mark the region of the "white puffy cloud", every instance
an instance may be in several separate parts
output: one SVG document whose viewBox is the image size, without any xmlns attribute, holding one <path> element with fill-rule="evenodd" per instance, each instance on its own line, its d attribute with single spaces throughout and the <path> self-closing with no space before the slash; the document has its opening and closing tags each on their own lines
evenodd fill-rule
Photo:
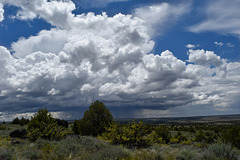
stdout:
<svg viewBox="0 0 240 160">
<path fill-rule="evenodd" d="M 9 51 L 5 47 L 1 46 L 0 46 L 0 58 L 1 56 L 0 65 L 0 78 L 1 76 L 0 85 L 0 96 L 4 95 L 8 93 L 8 88 L 10 87 L 11 89 L 11 86 L 9 86 L 8 79 L 12 74 L 16 73 L 16 72 L 15 68 L 11 65 L 8 64 L 14 63 L 14 59 L 11 55 Z"/>
<path fill-rule="evenodd" d="M 174 4 L 164 3 L 160 3 L 162 4 L 153 5 L 136 9 L 134 15 L 144 20 L 149 29 L 149 33 L 153 36 L 160 35 L 166 30 L 170 28 L 172 24 L 176 23 L 179 19 L 182 16 L 188 12 L 189 12 L 190 4 L 191 3 Z"/>
<path fill-rule="evenodd" d="M 33 53 L 39 51 L 47 53 L 59 53 L 63 48 L 63 47 L 67 40 L 67 31 L 58 29 L 52 29 L 48 31 L 47 30 L 43 30 L 36 36 L 32 36 L 27 39 L 23 38 L 20 38 L 17 42 L 13 43 L 12 44 L 12 48 L 15 53 L 14 54 L 15 57 L 21 58 L 25 57 L 25 56 Z"/>
<path fill-rule="evenodd" d="M 197 72 L 201 74 L 201 80 L 200 85 L 196 88 L 198 92 L 202 92 L 202 101 L 198 101 L 194 104 L 211 104 L 213 105 L 215 110 L 218 111 L 222 111 L 222 113 L 230 111 L 237 110 L 238 109 L 237 104 L 239 101 L 239 92 L 238 87 L 239 89 L 240 84 L 238 79 L 240 78 L 239 73 L 240 62 L 232 62 L 226 64 L 226 69 L 225 73 L 226 73 L 224 78 L 219 74 L 218 73 L 210 78 L 209 79 L 210 75 L 204 74 L 199 72 Z M 214 68 L 208 69 L 204 67 L 205 72 L 212 72 L 216 71 Z"/>
<path fill-rule="evenodd" d="M 170 84 L 178 79 L 183 73 L 185 69 L 185 63 L 173 56 L 172 52 L 166 51 L 159 55 L 148 54 L 141 58 L 144 61 L 134 68 L 130 73 L 129 77 L 127 77 L 127 82 L 123 82 L 113 83 L 115 82 L 107 83 L 100 87 L 100 95 L 116 94 L 116 95 L 120 94 L 125 95 L 144 95 L 150 97 L 157 94 L 148 93 L 154 91 L 158 92 L 167 88 Z"/>
<path fill-rule="evenodd" d="M 30 10 L 32 10 L 45 19 L 59 27 L 48 30 L 44 30 L 35 36 L 32 36 L 26 39 L 21 38 L 18 42 L 12 43 L 13 55 L 4 47 L 0 47 L 0 74 L 1 78 L 0 83 L 0 112 L 33 112 L 38 108 L 44 106 L 56 111 L 75 111 L 79 108 L 87 107 L 90 103 L 97 99 L 103 101 L 118 117 L 127 116 L 148 117 L 163 110 L 170 115 L 174 115 L 174 108 L 181 106 L 185 107 L 194 106 L 204 107 L 209 106 L 212 111 L 232 111 L 239 98 L 235 93 L 239 93 L 238 89 L 240 85 L 239 62 L 229 63 L 211 51 L 197 50 L 190 49 L 188 53 L 189 58 L 188 63 L 176 58 L 173 53 L 168 50 L 156 55 L 150 53 L 155 45 L 148 33 L 148 25 L 142 19 L 129 15 L 118 14 L 112 17 L 108 17 L 104 12 L 102 15 L 95 15 L 91 13 L 72 16 L 71 9 L 66 9 L 64 14 L 70 17 L 66 22 L 68 27 L 51 19 L 49 15 L 53 13 L 53 17 L 59 11 L 51 11 L 55 7 L 50 7 L 50 11 L 42 9 L 44 13 L 36 12 L 35 8 Z M 55 6 L 72 3 L 68 1 L 54 1 Z M 47 2 L 39 1 L 40 4 L 48 5 L 53 1 Z M 25 6 L 18 1 L 17 0 L 16 5 L 21 6 Z M 141 112 L 136 113 L 136 110 Z"/>
<path fill-rule="evenodd" d="M 0 21 L 1 23 L 4 19 L 4 11 L 3 6 L 0 2 Z"/>
<path fill-rule="evenodd" d="M 22 20 L 31 20 L 35 18 L 42 18 L 44 19 L 52 25 L 55 26 L 63 28 L 67 28 L 72 27 L 70 23 L 74 17 L 74 14 L 72 14 L 72 11 L 75 10 L 75 5 L 72 1 L 68 0 L 60 1 L 50 0 L 52 1 L 42 0 L 30 0 L 32 1 L 26 0 L 0 0 L 1 3 L 2 1 L 2 4 L 7 4 L 16 6 L 20 8 L 20 9 L 15 17 Z"/>
<path fill-rule="evenodd" d="M 223 65 L 225 62 L 225 60 L 221 59 L 221 57 L 216 55 L 213 51 L 206 51 L 202 49 L 203 50 L 191 50 L 190 48 L 189 53 L 189 58 L 188 62 L 192 62 L 196 64 L 203 65 L 212 65 L 216 67 Z"/>
<path fill-rule="evenodd" d="M 9 101 L 9 97 L 20 104 L 26 104 L 27 101 L 32 102 L 37 100 L 36 105 L 43 105 L 74 106 L 83 105 L 100 97 L 99 94 L 99 88 L 107 83 L 114 81 L 118 81 L 123 83 L 127 80 L 133 69 L 140 64 L 144 55 L 152 50 L 154 43 L 150 38 L 146 32 L 146 28 L 141 20 L 128 15 L 119 14 L 113 17 L 109 17 L 105 14 L 96 16 L 90 12 L 89 14 L 77 16 L 74 20 L 76 25 L 72 25 L 73 29 L 67 31 L 60 29 L 43 30 L 36 36 L 29 37 L 28 39 L 21 39 L 13 44 L 12 47 L 15 52 L 13 55 L 19 59 L 15 59 L 4 47 L 4 52 L 8 53 L 4 70 L 9 77 L 5 77 L 8 84 L 9 88 L 2 84 L 5 88 L 1 95 L 5 102 Z M 10 66 L 14 68 L 14 73 L 7 71 Z M 49 102 L 49 98 L 54 100 Z"/>
<path fill-rule="evenodd" d="M 197 46 L 192 44 L 188 44 L 184 47 L 191 49 L 195 48 Z"/>
<path fill-rule="evenodd" d="M 202 12 L 200 13 L 206 13 L 206 19 L 199 23 L 190 27 L 189 30 L 193 32 L 198 32 L 211 31 L 218 32 L 222 34 L 227 34 L 240 35 L 240 9 L 239 11 L 240 1 L 238 0 L 232 0 L 230 4 L 229 1 L 223 0 L 216 0 L 212 1 L 209 1 L 208 5 L 200 11 Z"/>
</svg>

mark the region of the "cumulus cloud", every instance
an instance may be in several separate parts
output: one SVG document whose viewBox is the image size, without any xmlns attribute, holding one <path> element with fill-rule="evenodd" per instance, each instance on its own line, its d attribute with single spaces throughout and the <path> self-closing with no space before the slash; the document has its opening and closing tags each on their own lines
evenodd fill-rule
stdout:
<svg viewBox="0 0 240 160">
<path fill-rule="evenodd" d="M 229 3 L 228 1 L 224 0 L 216 0 L 209 2 L 209 3 L 206 7 L 201 10 L 201 13 L 206 13 L 206 20 L 203 21 L 197 24 L 190 27 L 189 30 L 193 32 L 198 32 L 211 31 L 218 32 L 222 34 L 227 34 L 240 35 L 240 9 L 239 11 L 240 1 L 238 0 L 234 0 Z"/>
<path fill-rule="evenodd" d="M 72 14 L 72 12 L 75 8 L 75 4 L 71 1 L 70 0 L 62 1 L 57 1 L 53 0 L 49 1 L 45 0 L 30 0 L 32 1 L 26 0 L 17 1 L 15 0 L 0 0 L 3 4 L 13 5 L 19 7 L 20 9 L 17 13 L 15 17 L 22 20 L 31 20 L 35 18 L 42 18 L 44 19 L 52 25 L 55 26 L 63 28 L 68 28 L 71 26 L 70 21 L 74 18 L 74 14 Z"/>
<path fill-rule="evenodd" d="M 203 65 L 212 65 L 216 67 L 220 66 L 224 64 L 225 64 L 225 60 L 221 59 L 221 57 L 216 55 L 213 51 L 204 51 L 203 49 L 201 50 L 189 50 L 189 58 L 188 62 L 192 62 L 196 64 Z"/>
<path fill-rule="evenodd" d="M 100 95 L 105 96 L 109 94 L 121 95 L 125 97 L 133 95 L 138 95 L 143 98 L 147 98 L 147 97 L 151 98 L 152 96 L 156 96 L 159 91 L 163 90 L 169 86 L 173 82 L 177 80 L 183 73 L 185 69 L 185 63 L 173 56 L 172 52 L 166 51 L 159 55 L 148 54 L 141 58 L 144 61 L 130 72 L 127 82 L 123 83 L 124 82 L 117 83 L 111 82 L 113 83 L 107 83 L 100 87 Z M 148 93 L 154 91 L 156 93 Z"/>
<path fill-rule="evenodd" d="M 67 27 L 63 24 L 56 22 L 53 18 L 58 9 L 50 6 L 50 11 L 35 12 L 40 16 L 51 23 L 59 27 L 41 31 L 36 36 L 32 36 L 26 39 L 21 38 L 16 42 L 12 44 L 13 55 L 3 46 L 0 47 L 0 74 L 1 78 L 0 83 L 0 112 L 12 112 L 13 116 L 17 112 L 32 112 L 43 106 L 55 111 L 75 111 L 79 108 L 88 107 L 90 103 L 97 99 L 103 101 L 111 110 L 114 114 L 120 117 L 127 112 L 129 116 L 144 117 L 146 113 L 148 117 L 163 110 L 171 115 L 175 114 L 169 110 L 181 106 L 214 106 L 214 110 L 228 110 L 229 105 L 234 104 L 239 97 L 233 95 L 238 92 L 240 79 L 239 75 L 240 67 L 239 63 L 229 63 L 211 51 L 199 50 L 190 49 L 188 53 L 189 58 L 187 63 L 175 57 L 173 52 L 167 50 L 157 55 L 151 54 L 154 44 L 148 31 L 148 25 L 141 18 L 130 15 L 118 14 L 112 17 L 107 16 L 106 13 L 98 15 L 91 13 L 72 16 L 70 8 L 67 12 L 62 14 L 69 15 L 71 18 L 66 21 Z M 72 4 L 68 1 L 54 1 L 54 6 Z M 47 1 L 38 1 L 40 4 L 49 5 Z M 18 0 L 16 4 L 24 8 L 26 4 L 21 4 Z M 49 18 L 50 12 L 53 17 Z M 117 111 L 123 114 L 118 115 Z M 140 111 L 136 114 L 135 110 Z M 65 5 L 61 8 L 67 8 Z"/>
<path fill-rule="evenodd" d="M 4 19 L 4 11 L 3 6 L 0 2 L 0 21 L 1 23 Z"/>
<path fill-rule="evenodd" d="M 184 47 L 191 49 L 195 48 L 197 46 L 192 44 L 188 44 Z"/>
<path fill-rule="evenodd" d="M 56 29 L 52 29 L 48 31 L 47 30 L 43 30 L 36 36 L 32 36 L 26 39 L 27 38 L 20 38 L 17 42 L 13 43 L 12 44 L 12 48 L 15 53 L 14 54 L 17 58 L 21 58 L 25 57 L 25 56 L 35 52 L 40 51 L 47 53 L 59 53 L 63 48 L 63 47 L 67 40 L 67 31 L 65 30 Z"/>
<path fill-rule="evenodd" d="M 149 32 L 152 36 L 157 35 L 161 35 L 165 30 L 169 29 L 170 26 L 178 21 L 180 17 L 187 13 L 189 11 L 190 5 L 189 3 L 184 3 L 176 5 L 171 4 L 167 3 L 160 3 L 162 4 L 153 5 L 136 9 L 134 13 L 134 15 L 144 20 L 149 29 Z"/>
</svg>

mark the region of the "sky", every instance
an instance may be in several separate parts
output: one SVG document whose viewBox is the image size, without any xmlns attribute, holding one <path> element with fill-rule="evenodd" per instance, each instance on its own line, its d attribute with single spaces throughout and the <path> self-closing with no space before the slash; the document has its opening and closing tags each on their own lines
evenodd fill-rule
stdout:
<svg viewBox="0 0 240 160">
<path fill-rule="evenodd" d="M 9 121 L 16 117 L 30 117 L 41 108 L 47 108 L 55 117 L 63 119 L 80 119 L 94 100 L 102 101 L 111 112 L 115 118 L 153 118 L 240 114 L 240 6 L 240 0 L 204 0 L 200 1 L 184 0 L 90 0 L 0 0 L 0 121 Z"/>
</svg>

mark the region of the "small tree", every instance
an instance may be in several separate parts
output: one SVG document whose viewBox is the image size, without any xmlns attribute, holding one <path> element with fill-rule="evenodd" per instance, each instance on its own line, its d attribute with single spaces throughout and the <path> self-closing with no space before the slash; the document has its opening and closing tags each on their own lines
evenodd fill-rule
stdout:
<svg viewBox="0 0 240 160">
<path fill-rule="evenodd" d="M 62 120 L 55 118 L 57 119 L 55 119 L 58 125 L 58 126 L 62 126 L 63 127 L 68 128 L 68 122 L 64 120 Z"/>
<path fill-rule="evenodd" d="M 20 125 L 23 126 L 24 126 L 24 125 L 29 123 L 29 119 L 25 119 L 23 116 L 20 121 Z"/>
<path fill-rule="evenodd" d="M 16 117 L 12 122 L 12 124 L 20 124 L 20 121 L 18 117 Z"/>
<path fill-rule="evenodd" d="M 65 128 L 58 126 L 57 122 L 48 111 L 47 109 L 40 109 L 31 119 L 31 120 L 28 124 L 28 133 L 27 137 L 31 140 L 33 141 L 39 139 L 37 138 L 42 138 L 52 140 L 58 140 L 67 135 L 68 132 L 67 131 Z"/>
<path fill-rule="evenodd" d="M 113 117 L 111 113 L 102 102 L 98 101 L 94 101 L 96 102 L 92 103 L 88 110 L 85 112 L 83 118 L 80 120 L 79 121 L 75 120 L 73 128 L 73 131 L 75 134 L 88 135 L 96 136 L 104 132 L 106 127 L 109 127 L 109 123 L 113 122 Z"/>
</svg>

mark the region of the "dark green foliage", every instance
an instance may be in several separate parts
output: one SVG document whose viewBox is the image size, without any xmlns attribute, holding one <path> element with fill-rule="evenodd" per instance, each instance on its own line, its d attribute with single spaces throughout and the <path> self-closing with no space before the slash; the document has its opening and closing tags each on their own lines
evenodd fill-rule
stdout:
<svg viewBox="0 0 240 160">
<path fill-rule="evenodd" d="M 225 141 L 227 143 L 233 144 L 231 145 L 239 149 L 240 149 L 240 126 L 238 125 L 236 126 L 234 126 L 226 131 L 222 136 L 223 141 Z"/>
<path fill-rule="evenodd" d="M 159 126 L 154 129 L 153 130 L 148 136 L 148 140 L 152 143 L 160 143 L 167 144 L 169 143 L 171 138 L 171 134 L 167 127 L 163 125 Z"/>
<path fill-rule="evenodd" d="M 64 120 L 56 119 L 54 120 L 56 120 L 58 125 L 63 127 L 68 128 L 68 122 Z"/>
<path fill-rule="evenodd" d="M 205 135 L 201 129 L 197 134 L 195 140 L 197 142 L 201 142 L 205 141 L 206 138 Z"/>
<path fill-rule="evenodd" d="M 172 144 L 181 143 L 179 144 L 189 143 L 188 140 L 187 136 L 182 134 L 179 130 L 177 134 L 178 135 L 173 136 L 171 139 L 171 144 Z"/>
<path fill-rule="evenodd" d="M 211 144 L 217 141 L 217 138 L 216 133 L 212 132 L 213 131 L 209 131 L 203 132 L 201 129 L 196 135 L 195 141 L 198 142 L 199 142 L 203 145 Z"/>
<path fill-rule="evenodd" d="M 177 136 L 175 137 L 178 138 L 179 142 L 187 141 L 188 140 L 186 136 L 184 134 L 183 136 L 181 132 L 178 132 Z"/>
<path fill-rule="evenodd" d="M 42 138 L 52 140 L 58 140 L 62 138 L 67 135 L 68 131 L 64 128 L 59 126 L 58 125 L 56 121 L 51 115 L 48 111 L 47 109 L 40 109 L 31 120 L 28 124 L 28 138 L 33 141 L 37 140 L 38 138 Z"/>
<path fill-rule="evenodd" d="M 208 131 L 205 133 L 206 139 L 206 143 L 208 144 L 212 144 L 216 142 L 217 138 L 216 134 L 212 132 Z"/>
<path fill-rule="evenodd" d="M 20 125 L 23 126 L 29 123 L 29 119 L 26 119 L 22 117 L 20 121 Z"/>
<path fill-rule="evenodd" d="M 206 160 L 238 160 L 238 154 L 237 150 L 231 148 L 231 145 L 226 144 L 222 143 L 217 143 L 219 144 L 214 144 L 210 146 L 209 147 L 205 154 L 204 153 L 203 159 Z"/>
<path fill-rule="evenodd" d="M 30 119 L 25 119 L 23 116 L 20 121 L 18 117 L 16 117 L 12 122 L 12 124 L 18 124 L 22 126 L 26 124 L 28 124 L 29 120 Z"/>
<path fill-rule="evenodd" d="M 12 122 L 12 124 L 20 124 L 20 121 L 18 117 L 16 117 Z"/>
<path fill-rule="evenodd" d="M 80 133 L 80 121 L 79 120 L 75 120 L 73 124 L 72 130 L 74 134 L 79 135 Z"/>
<path fill-rule="evenodd" d="M 105 132 L 105 128 L 109 126 L 109 123 L 113 122 L 113 116 L 103 103 L 99 101 L 94 101 L 96 102 L 92 103 L 88 110 L 85 112 L 83 117 L 81 120 L 77 121 L 74 122 L 73 131 L 75 134 L 88 135 L 96 136 L 104 132 Z"/>
<path fill-rule="evenodd" d="M 20 129 L 22 130 L 18 129 L 13 131 L 9 134 L 10 137 L 15 138 L 20 138 L 25 139 L 27 135 L 27 130 L 25 129 Z"/>
<path fill-rule="evenodd" d="M 112 143 L 113 144 L 122 144 L 127 147 L 130 148 L 136 148 L 134 147 L 140 148 L 149 146 L 149 142 L 147 137 L 147 133 L 148 131 L 146 130 L 144 125 L 143 122 L 135 123 L 137 122 L 132 122 L 129 124 L 123 125 L 115 124 L 117 123 L 112 123 L 109 128 L 106 129 L 106 133 L 105 131 L 102 135 L 102 138 Z"/>
<path fill-rule="evenodd" d="M 157 134 L 158 135 L 163 139 L 163 143 L 169 144 L 167 143 L 169 143 L 171 138 L 171 134 L 167 127 L 162 125 L 162 126 L 157 127 L 155 130 L 155 131 Z"/>
</svg>

